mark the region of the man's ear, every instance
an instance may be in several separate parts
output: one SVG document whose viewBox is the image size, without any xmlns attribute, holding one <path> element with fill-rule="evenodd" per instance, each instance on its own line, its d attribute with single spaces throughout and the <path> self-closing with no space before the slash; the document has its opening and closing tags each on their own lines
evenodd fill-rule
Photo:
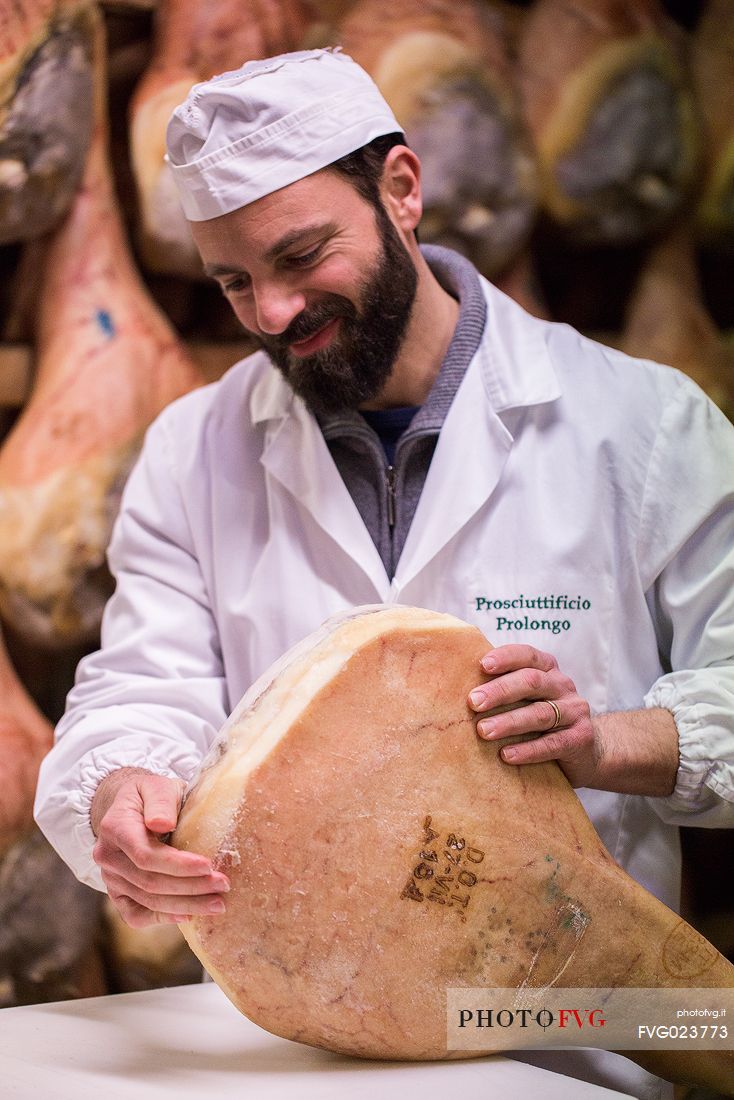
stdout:
<svg viewBox="0 0 734 1100">
<path fill-rule="evenodd" d="M 391 148 L 385 159 L 381 183 L 381 191 L 384 204 L 396 223 L 406 232 L 411 232 L 416 229 L 422 214 L 421 169 L 420 161 L 414 152 L 406 146 L 398 145 Z"/>
</svg>

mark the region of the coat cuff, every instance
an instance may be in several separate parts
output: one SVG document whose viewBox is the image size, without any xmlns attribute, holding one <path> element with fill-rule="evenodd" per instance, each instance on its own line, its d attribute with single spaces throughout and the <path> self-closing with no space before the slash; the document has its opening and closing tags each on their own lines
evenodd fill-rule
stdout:
<svg viewBox="0 0 734 1100">
<path fill-rule="evenodd" d="M 669 797 L 649 800 L 662 819 L 672 824 L 713 827 L 734 827 L 734 732 L 731 727 L 734 717 L 729 702 L 714 679 L 715 669 L 671 673 L 658 680 L 644 698 L 645 706 L 662 708 L 672 712 L 679 735 L 679 764 L 674 791 Z M 702 692 L 701 675 L 713 678 Z"/>
<path fill-rule="evenodd" d="M 183 747 L 172 753 L 170 741 L 164 746 L 151 747 L 147 750 L 125 753 L 118 744 L 115 751 L 91 750 L 79 761 L 78 782 L 54 793 L 44 800 L 39 792 L 34 813 L 37 823 L 60 856 L 71 868 L 79 880 L 100 891 L 107 892 L 99 868 L 91 857 L 96 840 L 90 821 L 91 804 L 100 782 L 110 774 L 121 768 L 141 768 L 155 775 L 188 781 L 200 763 L 200 755 Z"/>
</svg>

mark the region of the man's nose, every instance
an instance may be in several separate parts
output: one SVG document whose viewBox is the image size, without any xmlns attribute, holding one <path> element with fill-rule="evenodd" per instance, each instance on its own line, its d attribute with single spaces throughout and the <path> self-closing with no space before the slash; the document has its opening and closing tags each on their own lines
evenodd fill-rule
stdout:
<svg viewBox="0 0 734 1100">
<path fill-rule="evenodd" d="M 256 321 L 259 331 L 267 335 L 277 335 L 286 330 L 291 321 L 302 312 L 306 304 L 303 292 L 275 283 L 267 283 L 254 289 Z"/>
</svg>

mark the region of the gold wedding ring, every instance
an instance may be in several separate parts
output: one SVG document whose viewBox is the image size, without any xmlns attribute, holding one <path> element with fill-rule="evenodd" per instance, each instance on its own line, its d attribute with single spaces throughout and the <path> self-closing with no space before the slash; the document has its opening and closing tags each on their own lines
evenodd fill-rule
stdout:
<svg viewBox="0 0 734 1100">
<path fill-rule="evenodd" d="M 549 732 L 556 729 L 561 724 L 561 715 L 559 707 L 553 700 L 548 699 L 544 701 L 552 707 L 555 716 L 553 724 L 543 732 Z"/>
</svg>

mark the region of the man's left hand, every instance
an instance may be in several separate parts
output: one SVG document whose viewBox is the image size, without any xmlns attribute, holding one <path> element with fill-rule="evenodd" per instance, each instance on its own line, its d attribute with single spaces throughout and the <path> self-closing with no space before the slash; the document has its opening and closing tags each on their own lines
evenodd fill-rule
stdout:
<svg viewBox="0 0 734 1100">
<path fill-rule="evenodd" d="M 482 667 L 489 675 L 488 681 L 472 691 L 468 700 L 474 711 L 483 712 L 509 706 L 516 708 L 482 718 L 477 725 L 478 734 L 485 739 L 494 740 L 526 734 L 538 735 L 535 739 L 503 746 L 500 757 L 507 763 L 528 764 L 556 759 L 573 786 L 586 786 L 593 782 L 601 751 L 591 719 L 589 704 L 578 693 L 574 682 L 560 670 L 554 657 L 529 645 L 508 644 L 494 649 L 481 660 Z"/>
<path fill-rule="evenodd" d="M 471 692 L 468 705 L 481 714 L 506 706 L 512 709 L 482 717 L 477 724 L 478 735 L 488 741 L 533 734 L 533 739 L 504 745 L 499 753 L 507 764 L 530 764 L 556 760 L 573 786 L 660 797 L 668 796 L 674 790 L 678 765 L 678 733 L 672 713 L 659 707 L 598 715 L 592 719 L 588 702 L 580 696 L 573 681 L 560 670 L 554 656 L 523 644 L 508 644 L 495 648 L 480 661 L 489 679 Z"/>
</svg>

